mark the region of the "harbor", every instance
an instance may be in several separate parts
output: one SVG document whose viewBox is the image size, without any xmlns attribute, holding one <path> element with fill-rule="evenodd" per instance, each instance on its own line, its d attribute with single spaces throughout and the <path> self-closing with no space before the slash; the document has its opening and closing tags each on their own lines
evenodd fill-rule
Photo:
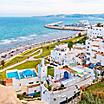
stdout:
<svg viewBox="0 0 104 104">
<path fill-rule="evenodd" d="M 88 27 L 89 26 L 90 26 L 88 22 L 89 21 L 81 20 L 83 21 L 78 21 L 80 22 L 76 24 L 72 24 L 66 25 L 62 22 L 64 21 L 54 22 L 56 23 L 47 24 L 43 27 L 47 28 L 52 29 L 62 30 L 66 30 L 79 31 L 86 31 Z"/>
</svg>

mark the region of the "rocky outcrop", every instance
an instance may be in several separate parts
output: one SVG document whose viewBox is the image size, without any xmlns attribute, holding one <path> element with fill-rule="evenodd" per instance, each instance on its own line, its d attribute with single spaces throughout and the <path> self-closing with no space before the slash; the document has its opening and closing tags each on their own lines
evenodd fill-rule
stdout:
<svg viewBox="0 0 104 104">
<path fill-rule="evenodd" d="M 16 93 L 12 87 L 8 87 L 1 85 L 0 86 L 0 104 L 23 104 L 21 102 L 17 97 Z"/>
<path fill-rule="evenodd" d="M 8 87 L 1 85 L 0 86 L 0 104 L 22 104 L 22 103 L 17 97 L 17 95 L 13 88 L 9 86 Z M 47 104 L 47 103 L 37 100 L 33 101 L 32 101 L 25 103 L 28 104 Z"/>
</svg>

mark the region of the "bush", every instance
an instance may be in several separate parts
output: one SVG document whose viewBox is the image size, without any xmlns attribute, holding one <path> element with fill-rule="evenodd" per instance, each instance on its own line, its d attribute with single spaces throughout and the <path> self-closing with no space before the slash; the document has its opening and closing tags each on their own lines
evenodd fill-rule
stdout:
<svg viewBox="0 0 104 104">
<path fill-rule="evenodd" d="M 68 42 L 68 48 L 71 49 L 73 45 L 73 42 L 69 41 L 71 42 Z"/>
<path fill-rule="evenodd" d="M 38 92 L 33 94 L 35 95 L 32 97 L 40 97 L 40 92 Z"/>
<path fill-rule="evenodd" d="M 24 96 L 20 94 L 17 94 L 17 99 L 18 97 L 21 101 L 24 97 Z"/>
<path fill-rule="evenodd" d="M 83 93 L 81 97 L 81 102 L 80 100 L 79 104 L 104 104 L 104 100 L 99 98 L 100 97 L 92 95 L 89 91 L 89 93 Z"/>
</svg>

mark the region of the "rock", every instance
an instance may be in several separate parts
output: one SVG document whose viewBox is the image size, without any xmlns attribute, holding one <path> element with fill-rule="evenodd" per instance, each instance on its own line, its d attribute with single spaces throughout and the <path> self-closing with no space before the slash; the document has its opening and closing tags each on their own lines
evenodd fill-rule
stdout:
<svg viewBox="0 0 104 104">
<path fill-rule="evenodd" d="M 21 101 L 17 98 L 17 94 L 16 93 L 12 87 L 8 87 L 1 85 L 0 86 L 0 104 L 22 104 Z"/>
</svg>

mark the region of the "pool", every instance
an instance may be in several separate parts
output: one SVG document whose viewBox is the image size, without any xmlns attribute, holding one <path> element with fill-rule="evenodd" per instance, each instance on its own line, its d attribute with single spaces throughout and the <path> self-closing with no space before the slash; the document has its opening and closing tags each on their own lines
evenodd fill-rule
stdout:
<svg viewBox="0 0 104 104">
<path fill-rule="evenodd" d="M 15 72 L 8 72 L 7 74 L 7 78 L 14 78 L 19 79 L 19 76 L 17 71 L 13 71 Z"/>
<path fill-rule="evenodd" d="M 23 78 L 36 77 L 37 76 L 35 71 L 30 69 L 27 69 L 23 70 L 23 71 L 18 74 L 20 74 L 20 78 L 23 79 Z"/>
<path fill-rule="evenodd" d="M 36 77 L 37 75 L 35 71 L 31 69 L 26 69 L 22 70 L 16 70 L 8 71 L 7 74 L 7 78 L 12 78 L 21 79 L 33 77 Z"/>
</svg>

